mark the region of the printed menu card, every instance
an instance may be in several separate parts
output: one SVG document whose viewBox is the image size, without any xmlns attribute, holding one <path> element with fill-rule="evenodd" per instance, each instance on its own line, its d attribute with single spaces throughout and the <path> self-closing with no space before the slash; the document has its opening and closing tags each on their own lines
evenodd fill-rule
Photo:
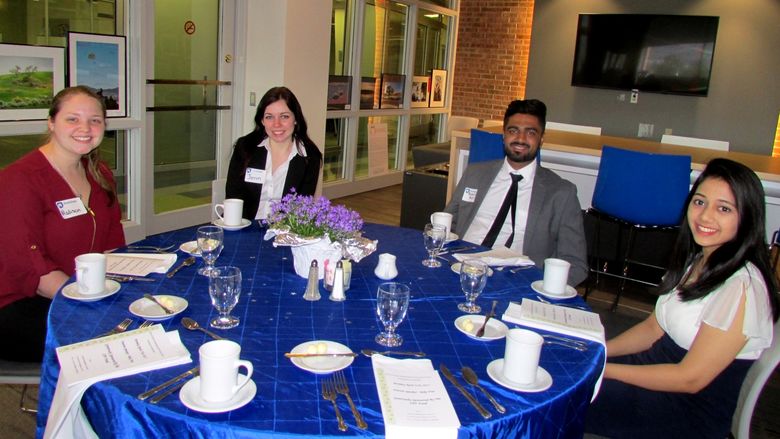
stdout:
<svg viewBox="0 0 780 439">
<path fill-rule="evenodd" d="M 107 255 L 106 272 L 121 275 L 142 276 L 146 276 L 151 273 L 166 273 L 176 261 L 178 256 L 174 253 L 157 254 L 135 253 L 112 253 Z"/>
<path fill-rule="evenodd" d="M 409 437 L 420 437 L 425 434 L 426 439 L 441 438 L 456 438 L 460 423 L 451 401 L 439 375 L 429 360 L 425 359 L 416 360 L 412 359 L 399 360 L 379 355 L 372 355 L 372 364 L 385 426 L 385 434 L 387 438 Z"/>
</svg>

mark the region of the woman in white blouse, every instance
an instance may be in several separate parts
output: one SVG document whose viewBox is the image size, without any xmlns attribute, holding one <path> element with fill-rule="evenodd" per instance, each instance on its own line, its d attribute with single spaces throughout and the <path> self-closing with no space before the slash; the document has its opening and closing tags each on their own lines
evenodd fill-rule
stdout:
<svg viewBox="0 0 780 439">
<path fill-rule="evenodd" d="M 750 366 L 772 342 L 773 323 L 778 317 L 777 285 L 770 263 L 764 234 L 765 222 L 764 192 L 759 179 L 748 167 L 726 159 L 713 159 L 695 182 L 687 199 L 687 207 L 669 269 L 659 290 L 667 293 L 659 297 L 654 313 L 645 320 L 607 343 L 607 362 L 602 389 L 588 413 L 586 431 L 613 438 L 728 437 L 732 418 L 742 382 Z"/>
</svg>

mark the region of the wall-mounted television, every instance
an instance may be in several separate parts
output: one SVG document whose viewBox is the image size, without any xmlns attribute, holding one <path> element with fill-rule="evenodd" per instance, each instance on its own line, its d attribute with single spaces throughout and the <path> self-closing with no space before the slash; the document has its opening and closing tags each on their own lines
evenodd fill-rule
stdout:
<svg viewBox="0 0 780 439">
<path fill-rule="evenodd" d="M 708 91 L 719 17 L 703 16 L 625 14 L 581 14 L 579 17 L 572 77 L 572 86 L 578 86 L 630 90 L 635 89 L 648 92 L 706 96 Z"/>
</svg>

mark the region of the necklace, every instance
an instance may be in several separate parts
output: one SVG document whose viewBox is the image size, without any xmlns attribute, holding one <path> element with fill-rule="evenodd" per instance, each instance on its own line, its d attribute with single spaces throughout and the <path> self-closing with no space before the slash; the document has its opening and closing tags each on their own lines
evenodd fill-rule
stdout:
<svg viewBox="0 0 780 439">
<path fill-rule="evenodd" d="M 93 250 L 95 241 L 96 233 L 96 222 L 95 213 L 89 206 L 89 199 L 85 200 L 81 193 L 75 189 L 75 188 L 71 183 L 66 177 L 53 158 L 47 157 L 47 159 L 52 166 L 55 171 L 56 171 L 69 187 L 74 195 L 79 198 L 86 209 L 92 222 L 93 230 L 91 242 L 89 249 L 90 253 Z M 87 179 L 88 185 L 90 181 Z"/>
</svg>

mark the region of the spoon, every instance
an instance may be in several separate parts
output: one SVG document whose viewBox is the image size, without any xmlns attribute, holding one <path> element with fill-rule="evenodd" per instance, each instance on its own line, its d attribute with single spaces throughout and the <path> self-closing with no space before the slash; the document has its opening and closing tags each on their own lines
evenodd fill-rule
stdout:
<svg viewBox="0 0 780 439">
<path fill-rule="evenodd" d="M 378 351 L 370 349 L 362 349 L 361 352 L 364 356 L 369 357 L 375 354 L 390 355 L 402 355 L 418 357 L 419 358 L 427 356 L 424 352 L 419 352 L 397 351 Z"/>
<path fill-rule="evenodd" d="M 497 300 L 493 300 L 492 302 L 492 306 L 491 310 L 486 316 L 484 322 L 483 320 L 483 324 L 476 333 L 476 337 L 483 337 L 485 332 L 485 329 L 489 319 L 493 317 L 495 314 L 495 309 L 497 304 Z"/>
<path fill-rule="evenodd" d="M 184 327 L 189 330 L 198 330 L 202 331 L 210 336 L 216 340 L 223 340 L 224 338 L 217 335 L 203 328 L 194 320 L 188 317 L 184 317 L 181 321 Z"/>
<path fill-rule="evenodd" d="M 190 256 L 182 261 L 182 263 L 178 266 L 166 274 L 167 279 L 168 278 L 172 278 L 178 271 L 187 266 L 190 266 L 194 264 L 196 260 L 194 256 Z"/>
<path fill-rule="evenodd" d="M 161 308 L 162 308 L 165 313 L 171 315 L 169 314 L 174 314 L 174 311 L 169 308 L 162 303 L 155 297 L 150 294 L 146 293 L 143 296 L 143 297 L 155 303 Z"/>
<path fill-rule="evenodd" d="M 498 403 L 492 395 L 479 384 L 478 378 L 475 372 L 469 367 L 464 366 L 461 370 L 463 376 L 466 381 L 467 382 L 481 391 L 488 399 L 497 411 L 502 414 L 506 412 L 505 407 Z"/>
</svg>

